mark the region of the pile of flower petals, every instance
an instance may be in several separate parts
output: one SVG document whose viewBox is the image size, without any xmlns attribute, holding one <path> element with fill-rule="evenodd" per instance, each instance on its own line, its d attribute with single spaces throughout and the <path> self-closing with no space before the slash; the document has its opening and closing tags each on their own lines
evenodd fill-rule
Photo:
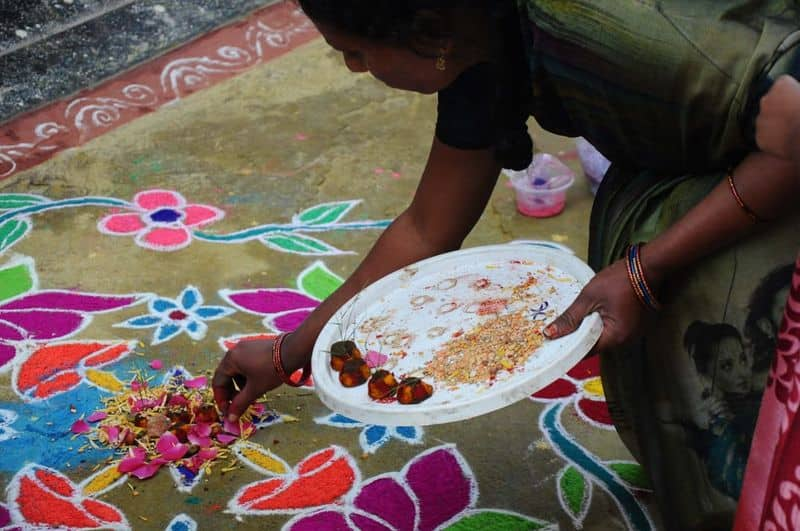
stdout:
<svg viewBox="0 0 800 531">
<path fill-rule="evenodd" d="M 246 439 L 255 431 L 253 421 L 263 415 L 266 409 L 262 403 L 253 404 L 237 423 L 220 419 L 206 377 L 191 378 L 181 369 L 174 369 L 161 386 L 152 386 L 141 377 L 135 378 L 123 392 L 105 400 L 105 408 L 75 422 L 72 427 L 72 433 L 88 435 L 90 445 L 97 447 L 112 447 L 124 454 L 118 464 L 118 471 L 143 479 L 153 477 L 164 464 L 184 467 L 194 474 L 209 469 L 214 461 L 230 457 L 228 446 L 239 438 Z"/>
</svg>

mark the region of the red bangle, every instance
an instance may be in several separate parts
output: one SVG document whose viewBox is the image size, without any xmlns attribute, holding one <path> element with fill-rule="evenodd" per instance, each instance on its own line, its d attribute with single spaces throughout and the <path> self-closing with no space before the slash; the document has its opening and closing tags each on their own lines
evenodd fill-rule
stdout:
<svg viewBox="0 0 800 531">
<path fill-rule="evenodd" d="M 302 369 L 302 373 L 300 379 L 296 382 L 291 379 L 284 369 L 281 354 L 281 347 L 285 339 L 290 333 L 284 333 L 275 338 L 272 349 L 272 361 L 277 374 L 283 383 L 293 387 L 301 387 L 304 385 L 311 375 L 311 362 L 310 359 Z"/>
<path fill-rule="evenodd" d="M 763 220 L 744 202 L 744 201 L 736 188 L 732 170 L 727 177 L 729 188 L 734 199 L 740 208 L 750 219 L 753 223 L 757 223 Z"/>
<path fill-rule="evenodd" d="M 638 300 L 647 308 L 647 304 L 644 295 L 638 283 L 637 283 L 632 264 L 630 258 L 631 250 L 631 246 L 628 246 L 625 251 L 625 259 L 627 272 L 630 284 Z"/>
</svg>

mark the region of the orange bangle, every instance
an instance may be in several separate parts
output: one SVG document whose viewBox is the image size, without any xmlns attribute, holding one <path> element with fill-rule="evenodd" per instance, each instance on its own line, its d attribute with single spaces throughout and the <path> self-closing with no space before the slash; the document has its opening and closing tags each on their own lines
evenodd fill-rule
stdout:
<svg viewBox="0 0 800 531">
<path fill-rule="evenodd" d="M 733 175 L 733 171 L 730 171 L 727 177 L 728 182 L 731 193 L 735 200 L 738 205 L 751 220 L 753 223 L 757 223 L 763 220 L 752 210 L 752 209 L 748 207 L 746 203 L 744 202 L 735 185 Z"/>
<path fill-rule="evenodd" d="M 662 307 L 646 280 L 641 262 L 640 255 L 641 244 L 632 244 L 627 247 L 625 253 L 626 267 L 630 283 L 637 297 L 642 305 L 651 310 L 657 311 Z"/>
<path fill-rule="evenodd" d="M 302 369 L 302 373 L 300 379 L 296 382 L 290 378 L 287 374 L 283 365 L 281 354 L 281 349 L 283 342 L 290 333 L 281 333 L 274 341 L 272 349 L 272 361 L 277 374 L 283 383 L 293 387 L 299 387 L 303 386 L 311 375 L 311 362 L 310 359 Z"/>
<path fill-rule="evenodd" d="M 625 250 L 625 258 L 626 268 L 631 286 L 636 296 L 642 304 L 647 307 L 647 304 L 643 293 L 636 280 L 629 256 L 631 251 L 631 245 Z"/>
</svg>

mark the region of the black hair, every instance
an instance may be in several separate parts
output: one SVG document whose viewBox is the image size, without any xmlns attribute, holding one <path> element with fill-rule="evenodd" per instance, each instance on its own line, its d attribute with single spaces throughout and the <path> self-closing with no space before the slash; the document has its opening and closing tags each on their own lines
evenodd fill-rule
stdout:
<svg viewBox="0 0 800 531">
<path fill-rule="evenodd" d="M 685 333 L 683 339 L 684 347 L 691 355 L 698 371 L 709 376 L 709 366 L 712 362 L 713 348 L 718 342 L 725 338 L 730 337 L 742 342 L 742 338 L 738 329 L 731 325 L 726 323 L 708 323 L 701 321 L 695 321 L 690 324 Z"/>
<path fill-rule="evenodd" d="M 523 170 L 530 164 L 533 153 L 533 144 L 526 127 L 531 93 L 529 74 L 518 9 L 515 0 L 297 0 L 305 13 L 316 22 L 322 22 L 347 33 L 389 44 L 408 47 L 420 55 L 427 55 L 416 43 L 444 41 L 452 35 L 447 25 L 440 23 L 446 19 L 444 9 L 462 7 L 482 7 L 487 10 L 490 29 L 491 54 L 496 83 L 493 110 L 495 129 L 494 151 L 496 160 L 505 168 Z M 440 15 L 436 17 L 425 16 L 427 12 Z"/>
<path fill-rule="evenodd" d="M 777 268 L 765 276 L 753 292 L 748 305 L 748 313 L 744 327 L 745 333 L 753 346 L 754 358 L 754 369 L 762 371 L 768 369 L 774 357 L 779 323 L 773 323 L 771 314 L 777 294 L 782 290 L 790 287 L 794 264 L 791 263 Z M 758 324 L 763 319 L 767 319 L 774 328 L 773 335 L 766 333 Z"/>
</svg>

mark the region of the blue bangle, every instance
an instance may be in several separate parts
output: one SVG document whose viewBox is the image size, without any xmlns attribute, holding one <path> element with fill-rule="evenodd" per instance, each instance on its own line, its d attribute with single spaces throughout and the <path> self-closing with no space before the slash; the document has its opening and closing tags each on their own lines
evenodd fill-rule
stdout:
<svg viewBox="0 0 800 531">
<path fill-rule="evenodd" d="M 641 250 L 641 243 L 629 245 L 627 256 L 629 270 L 632 274 L 632 279 L 635 284 L 635 291 L 639 297 L 641 302 L 647 307 L 655 311 L 659 310 L 661 306 L 650 287 L 645 277 L 641 262 L 640 254 Z"/>
</svg>

